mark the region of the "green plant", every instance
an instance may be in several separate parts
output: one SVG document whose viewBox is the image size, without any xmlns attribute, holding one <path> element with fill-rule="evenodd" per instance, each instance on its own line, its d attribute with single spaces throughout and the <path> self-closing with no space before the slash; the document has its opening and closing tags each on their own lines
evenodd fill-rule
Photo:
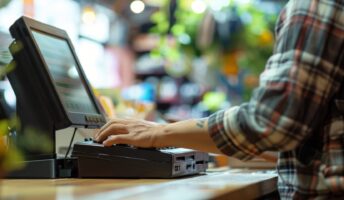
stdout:
<svg viewBox="0 0 344 200">
<path fill-rule="evenodd" d="M 192 59 L 201 55 L 202 55 L 201 49 L 196 45 L 197 31 L 203 17 L 202 14 L 192 12 L 190 8 L 192 1 L 188 0 L 176 0 L 177 7 L 174 13 L 170 13 L 170 1 L 164 1 L 160 10 L 154 13 L 151 18 L 152 22 L 156 24 L 151 30 L 151 33 L 159 35 L 160 41 L 157 47 L 150 52 L 153 57 L 163 57 L 166 61 L 166 71 L 173 76 L 182 76 L 187 74 L 190 70 Z M 175 21 L 172 24 L 171 21 Z"/>
<path fill-rule="evenodd" d="M 22 155 L 15 145 L 9 145 L 9 139 L 8 141 L 9 134 L 11 129 L 17 127 L 18 125 L 18 120 L 14 117 L 8 117 L 10 118 L 1 119 L 0 122 L 0 173 L 20 168 L 22 165 L 21 161 L 23 160 Z M 2 78 L 9 72 L 13 70 L 15 66 L 15 65 L 14 61 L 8 64 L 0 67 L 0 79 L 4 79 Z M 1 113 L 2 116 L 4 116 L 4 113 Z M 2 53 L 0 56 L 3 55 Z"/>
<path fill-rule="evenodd" d="M 234 48 L 240 49 L 243 53 L 239 59 L 239 66 L 243 68 L 248 67 L 250 71 L 257 75 L 261 73 L 267 59 L 272 53 L 273 46 L 274 42 L 273 29 L 277 16 L 277 14 L 267 14 L 264 10 L 257 8 L 252 4 L 249 5 L 243 6 L 238 8 L 239 15 L 248 15 L 250 19 L 246 22 L 244 22 L 244 26 L 238 33 L 235 37 L 234 41 L 238 41 L 232 45 L 236 47 Z M 255 67 L 251 66 L 254 65 Z"/>
<path fill-rule="evenodd" d="M 22 159 L 23 161 L 23 157 L 21 153 L 17 148 L 16 146 L 8 144 L 8 137 L 9 127 L 15 127 L 17 123 L 17 119 L 14 118 L 10 119 L 0 120 L 0 174 L 6 172 L 20 168 L 23 166 Z"/>
<path fill-rule="evenodd" d="M 151 32 L 160 36 L 160 42 L 157 48 L 152 51 L 152 56 L 161 56 L 168 60 L 173 61 L 180 59 L 183 54 L 192 57 L 198 57 L 211 52 L 215 52 L 219 57 L 224 53 L 229 53 L 240 50 L 245 58 L 240 61 L 240 66 L 249 66 L 249 63 L 254 63 L 260 66 L 272 52 L 273 39 L 272 30 L 277 14 L 268 14 L 261 9 L 252 4 L 242 5 L 238 5 L 234 3 L 229 3 L 219 11 L 208 12 L 212 15 L 216 15 L 216 12 L 221 13 L 232 13 L 236 19 L 234 20 L 240 20 L 246 17 L 246 21 L 235 22 L 241 24 L 236 30 L 228 35 L 229 42 L 224 46 L 221 40 L 217 37 L 212 38 L 212 43 L 205 47 L 199 44 L 198 41 L 200 26 L 205 17 L 209 13 L 196 13 L 191 8 L 193 0 L 176 0 L 177 7 L 173 14 L 170 13 L 169 4 L 170 1 L 165 1 L 161 9 L 152 15 L 151 20 L 156 24 L 151 30 Z M 262 68 L 253 69 L 251 70 L 260 72 Z M 172 15 L 175 20 L 170 20 Z"/>
<path fill-rule="evenodd" d="M 27 127 L 20 133 L 20 137 L 14 136 L 17 134 L 16 130 L 21 130 L 20 120 L 15 116 L 6 116 L 6 113 L 2 113 L 3 110 L 1 108 L 0 114 L 3 119 L 0 119 L 0 178 L 4 173 L 24 167 L 24 162 L 21 162 L 25 159 L 22 151 L 33 151 L 48 152 L 52 152 L 53 145 L 52 142 L 45 133 L 41 132 L 41 131 L 31 127 Z M 8 57 L 11 57 L 8 52 L 6 53 L 0 53 L 0 79 L 3 80 L 6 75 L 16 68 L 16 64 L 14 61 L 7 63 L 5 63 L 9 60 Z M 22 50 L 22 46 L 20 42 L 17 42 L 17 44 L 12 50 L 14 53 Z M 15 143 L 9 138 L 17 138 Z"/>
<path fill-rule="evenodd" d="M 176 0 L 176 9 L 172 15 L 170 12 L 170 1 L 166 1 L 162 8 L 157 12 L 153 14 L 151 19 L 157 25 L 152 28 L 151 32 L 160 36 L 160 44 L 151 52 L 152 56 L 156 56 L 163 57 L 167 62 L 172 64 L 166 65 L 166 70 L 170 75 L 175 76 L 173 71 L 176 67 L 178 62 L 183 62 L 185 70 L 181 73 L 177 75 L 186 75 L 188 72 L 193 59 L 200 57 L 207 61 L 208 68 L 215 69 L 227 77 L 238 77 L 243 70 L 248 75 L 244 82 L 244 100 L 250 97 L 252 90 L 257 84 L 258 76 L 262 71 L 268 58 L 272 53 L 274 40 L 273 31 L 274 24 L 278 13 L 268 13 L 260 7 L 253 3 L 249 4 L 240 4 L 233 0 L 221 1 L 215 0 L 211 1 L 203 0 Z M 200 42 L 200 26 L 210 15 L 220 27 L 222 22 L 226 25 L 232 26 L 227 35 L 219 37 L 214 29 L 207 31 L 214 31 L 210 36 L 210 42 L 206 43 Z M 204 12 L 196 12 L 192 9 L 193 3 L 198 2 L 202 2 L 208 5 L 208 9 Z M 211 4 L 216 1 L 222 4 L 220 8 L 213 8 Z"/>
</svg>

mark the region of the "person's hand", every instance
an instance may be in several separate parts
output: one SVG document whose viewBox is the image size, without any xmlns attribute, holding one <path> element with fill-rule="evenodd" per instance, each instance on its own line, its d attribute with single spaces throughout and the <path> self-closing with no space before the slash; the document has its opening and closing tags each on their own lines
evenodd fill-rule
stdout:
<svg viewBox="0 0 344 200">
<path fill-rule="evenodd" d="M 100 130 L 95 136 L 95 140 L 99 142 L 103 142 L 104 146 L 110 146 L 114 144 L 127 144 L 139 147 L 149 148 L 150 147 L 162 147 L 161 145 L 157 144 L 156 139 L 158 136 L 162 134 L 163 128 L 164 125 L 153 122 L 143 120 L 135 119 L 112 119 L 100 129 Z"/>
<path fill-rule="evenodd" d="M 211 138 L 208 132 L 207 120 L 203 118 L 201 119 L 193 119 L 181 121 L 173 123 L 163 124 L 137 119 L 113 119 L 103 126 L 95 136 L 95 140 L 99 142 L 103 142 L 104 146 L 110 146 L 114 144 L 128 144 L 133 146 L 146 148 L 155 147 L 166 147 L 170 146 L 188 148 L 206 152 L 221 153 Z"/>
</svg>

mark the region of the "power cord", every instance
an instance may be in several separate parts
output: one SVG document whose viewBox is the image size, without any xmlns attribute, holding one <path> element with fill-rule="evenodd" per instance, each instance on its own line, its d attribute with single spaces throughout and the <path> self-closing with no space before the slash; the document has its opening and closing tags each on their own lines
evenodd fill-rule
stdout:
<svg viewBox="0 0 344 200">
<path fill-rule="evenodd" d="M 65 156 L 64 160 L 65 158 L 65 162 L 70 151 L 72 144 L 74 140 L 75 135 L 77 130 L 77 128 L 74 128 L 74 131 L 72 137 L 70 141 L 70 143 L 68 147 L 67 151 L 65 155 Z"/>
<path fill-rule="evenodd" d="M 62 178 L 62 177 L 66 178 L 68 177 L 72 177 L 73 175 L 73 161 L 69 162 L 67 159 L 69 153 L 77 130 L 77 128 L 74 128 L 74 131 L 69 145 L 63 161 L 62 166 L 59 167 L 58 176 Z"/>
</svg>

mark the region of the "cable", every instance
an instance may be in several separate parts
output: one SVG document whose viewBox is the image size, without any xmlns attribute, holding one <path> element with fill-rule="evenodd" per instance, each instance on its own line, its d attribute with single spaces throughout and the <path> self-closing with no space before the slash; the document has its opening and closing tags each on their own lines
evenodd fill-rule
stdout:
<svg viewBox="0 0 344 200">
<path fill-rule="evenodd" d="M 64 159 L 66 160 L 71 148 L 75 135 L 75 134 L 77 130 L 77 128 L 74 128 L 74 131 L 72 137 L 70 141 L 70 143 L 68 147 L 67 151 L 65 155 L 65 158 Z"/>
<path fill-rule="evenodd" d="M 73 162 L 69 162 L 67 161 L 67 157 L 69 153 L 74 140 L 75 135 L 77 130 L 77 128 L 74 128 L 74 131 L 69 145 L 63 161 L 61 166 L 59 166 L 58 171 L 58 176 L 61 177 L 72 177 L 73 175 Z"/>
</svg>

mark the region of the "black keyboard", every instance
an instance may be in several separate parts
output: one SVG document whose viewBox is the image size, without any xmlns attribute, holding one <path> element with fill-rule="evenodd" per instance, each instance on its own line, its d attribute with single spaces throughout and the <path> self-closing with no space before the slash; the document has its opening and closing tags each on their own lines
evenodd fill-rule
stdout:
<svg viewBox="0 0 344 200">
<path fill-rule="evenodd" d="M 118 146 L 127 147 L 139 149 L 148 150 L 162 150 L 175 149 L 178 147 L 163 147 L 159 148 L 151 147 L 143 148 L 145 147 L 136 147 L 131 145 L 125 144 L 114 144 L 114 146 Z M 99 142 L 95 140 L 92 138 L 85 138 L 84 141 L 87 142 L 91 142 L 97 144 L 101 144 L 102 146 L 102 142 Z"/>
</svg>

